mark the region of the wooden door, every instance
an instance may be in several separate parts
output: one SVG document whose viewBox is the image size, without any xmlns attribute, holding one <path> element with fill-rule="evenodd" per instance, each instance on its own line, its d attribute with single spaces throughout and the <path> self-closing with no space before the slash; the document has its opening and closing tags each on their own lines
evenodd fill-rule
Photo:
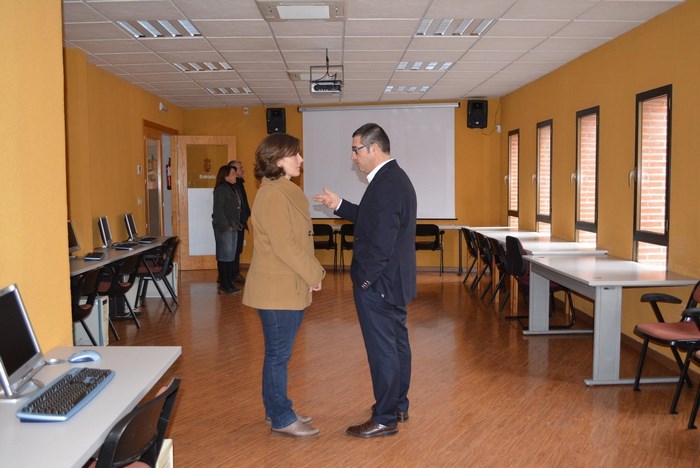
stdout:
<svg viewBox="0 0 700 468">
<path fill-rule="evenodd" d="M 177 136 L 177 190 L 178 210 L 177 231 L 180 238 L 180 269 L 185 270 L 216 269 L 214 236 L 211 221 L 213 191 L 216 175 L 221 166 L 236 158 L 236 138 L 232 136 Z"/>
</svg>

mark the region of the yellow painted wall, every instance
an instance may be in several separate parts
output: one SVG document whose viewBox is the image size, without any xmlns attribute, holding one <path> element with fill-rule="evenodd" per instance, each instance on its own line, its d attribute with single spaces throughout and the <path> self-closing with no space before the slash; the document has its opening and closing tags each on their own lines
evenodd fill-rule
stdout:
<svg viewBox="0 0 700 468">
<path fill-rule="evenodd" d="M 59 345 L 72 343 L 66 220 L 66 163 L 64 121 L 61 2 L 49 2 L 1 0 L 0 41 L 3 45 L 5 66 L 0 74 L 0 140 L 3 148 L 0 157 L 3 181 L 0 190 L 0 288 L 17 282 L 43 351 Z"/>
<path fill-rule="evenodd" d="M 536 166 L 536 123 L 553 118 L 553 146 L 552 231 L 555 236 L 573 239 L 574 229 L 575 191 L 570 182 L 570 174 L 575 171 L 576 151 L 576 111 L 600 105 L 599 188 L 598 246 L 619 257 L 631 258 L 634 205 L 634 189 L 628 185 L 628 175 L 635 165 L 635 94 L 669 84 L 673 85 L 672 118 L 669 268 L 693 276 L 700 276 L 700 251 L 695 246 L 700 220 L 695 214 L 698 206 L 697 176 L 700 171 L 700 123 L 698 81 L 700 70 L 700 1 L 693 0 L 683 4 L 568 64 L 541 79 L 503 98 L 503 133 L 520 128 L 520 219 L 522 227 L 535 228 L 535 189 L 531 182 Z M 630 335 L 637 322 L 654 320 L 647 305 L 639 305 L 640 290 L 625 291 L 623 331 Z M 507 138 L 501 141 L 501 178 L 505 175 L 507 156 Z M 505 191 L 502 191 L 500 212 L 505 213 Z M 669 314 L 670 319 L 678 319 L 679 307 Z M 689 288 L 679 290 L 685 300 Z"/>
</svg>

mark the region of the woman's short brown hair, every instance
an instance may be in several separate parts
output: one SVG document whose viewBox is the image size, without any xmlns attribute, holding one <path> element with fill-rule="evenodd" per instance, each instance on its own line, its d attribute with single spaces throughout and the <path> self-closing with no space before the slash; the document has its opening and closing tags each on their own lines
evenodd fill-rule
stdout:
<svg viewBox="0 0 700 468">
<path fill-rule="evenodd" d="M 265 177 L 272 180 L 275 180 L 284 175 L 284 169 L 278 166 L 277 162 L 286 157 L 297 155 L 300 151 L 300 144 L 297 138 L 285 133 L 274 133 L 267 136 L 260 144 L 256 150 L 255 157 L 254 175 L 258 179 Z"/>
</svg>

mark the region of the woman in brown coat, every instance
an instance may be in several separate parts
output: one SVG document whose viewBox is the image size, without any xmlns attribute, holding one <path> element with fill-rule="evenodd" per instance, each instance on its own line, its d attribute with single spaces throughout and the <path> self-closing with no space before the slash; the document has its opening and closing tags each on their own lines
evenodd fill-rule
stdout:
<svg viewBox="0 0 700 468">
<path fill-rule="evenodd" d="M 305 308 L 310 305 L 312 292 L 320 290 L 325 271 L 315 257 L 309 203 L 301 189 L 289 179 L 300 175 L 303 160 L 299 153 L 299 139 L 286 134 L 274 133 L 265 138 L 256 150 L 255 177 L 262 181 L 253 205 L 251 217 L 254 241 L 253 254 L 244 289 L 243 304 L 257 309 L 262 325 L 265 343 L 262 390 L 266 415 L 273 431 L 297 437 L 315 436 L 319 431 L 310 425 L 311 418 L 295 414 L 287 394 L 287 366 L 298 330 L 303 318 Z"/>
</svg>

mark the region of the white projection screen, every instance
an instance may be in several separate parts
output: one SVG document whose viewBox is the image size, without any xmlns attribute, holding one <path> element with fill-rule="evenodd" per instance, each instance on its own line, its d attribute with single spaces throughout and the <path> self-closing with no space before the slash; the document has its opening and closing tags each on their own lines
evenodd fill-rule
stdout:
<svg viewBox="0 0 700 468">
<path fill-rule="evenodd" d="M 458 105 L 437 105 L 421 104 L 420 106 L 352 107 L 303 109 L 303 155 L 304 160 L 303 179 L 304 190 L 311 203 L 310 211 L 313 218 L 335 218 L 332 211 L 313 201 L 310 196 L 322 192 L 322 188 L 326 187 L 353 203 L 359 203 L 367 185 L 366 175 L 359 172 L 351 159 L 352 133 L 365 123 L 374 122 L 381 126 L 388 134 L 391 144 L 391 154 L 409 176 L 416 190 L 418 218 L 427 219 L 455 219 L 454 172 L 454 108 Z"/>
</svg>

